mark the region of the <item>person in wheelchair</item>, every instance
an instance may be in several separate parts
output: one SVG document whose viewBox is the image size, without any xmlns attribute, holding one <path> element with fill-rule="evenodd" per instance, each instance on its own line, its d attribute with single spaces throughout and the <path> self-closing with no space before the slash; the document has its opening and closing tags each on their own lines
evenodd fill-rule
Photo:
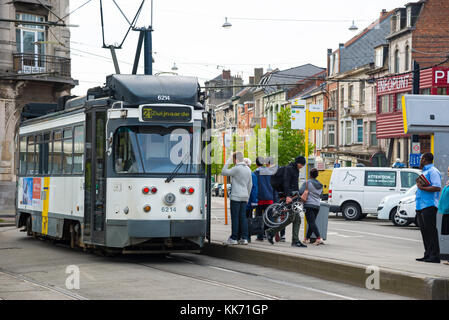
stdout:
<svg viewBox="0 0 449 320">
<path fill-rule="evenodd" d="M 281 203 L 285 203 L 289 212 L 288 218 L 278 226 L 267 229 L 265 233 L 270 244 L 274 244 L 273 238 L 275 234 L 290 224 L 292 224 L 292 242 L 291 246 L 298 247 L 308 247 L 299 240 L 299 233 L 301 221 L 299 210 L 294 210 L 298 199 L 299 199 L 299 188 L 298 184 L 299 178 L 299 170 L 305 166 L 307 160 L 302 156 L 300 156 L 283 169 L 282 191 L 279 194 L 281 199 Z M 281 198 L 285 198 L 284 202 Z"/>
</svg>

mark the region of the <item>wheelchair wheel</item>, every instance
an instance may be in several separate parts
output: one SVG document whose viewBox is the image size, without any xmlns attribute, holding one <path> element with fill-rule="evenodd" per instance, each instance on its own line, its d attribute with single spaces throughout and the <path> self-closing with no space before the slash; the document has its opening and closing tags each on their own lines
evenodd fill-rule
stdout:
<svg viewBox="0 0 449 320">
<path fill-rule="evenodd" d="M 265 211 L 263 216 L 264 220 L 264 223 L 270 228 L 279 226 L 287 220 L 290 214 L 290 213 L 285 204 L 273 203 L 275 204 L 270 205 Z"/>
</svg>

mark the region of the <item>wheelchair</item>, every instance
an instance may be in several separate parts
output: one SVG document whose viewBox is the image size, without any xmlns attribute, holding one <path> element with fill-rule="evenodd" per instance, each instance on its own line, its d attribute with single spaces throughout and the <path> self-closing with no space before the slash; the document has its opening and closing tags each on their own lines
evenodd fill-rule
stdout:
<svg viewBox="0 0 449 320">
<path fill-rule="evenodd" d="M 282 224 L 289 219 L 291 214 L 299 214 L 304 212 L 304 207 L 303 203 L 300 198 L 299 192 L 295 191 L 292 196 L 292 202 L 289 204 L 286 203 L 286 196 L 280 194 L 280 201 L 269 206 L 264 212 L 263 216 L 263 220 L 266 226 L 270 228 L 275 228 Z"/>
</svg>

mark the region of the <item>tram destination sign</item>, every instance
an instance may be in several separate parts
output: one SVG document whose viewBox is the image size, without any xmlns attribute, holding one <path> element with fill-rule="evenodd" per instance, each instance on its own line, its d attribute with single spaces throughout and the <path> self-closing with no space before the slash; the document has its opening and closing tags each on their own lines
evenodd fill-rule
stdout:
<svg viewBox="0 0 449 320">
<path fill-rule="evenodd" d="M 141 106 L 141 121 L 156 122 L 190 122 L 192 117 L 192 113 L 191 108 L 187 107 L 176 107 L 154 106 Z"/>
</svg>

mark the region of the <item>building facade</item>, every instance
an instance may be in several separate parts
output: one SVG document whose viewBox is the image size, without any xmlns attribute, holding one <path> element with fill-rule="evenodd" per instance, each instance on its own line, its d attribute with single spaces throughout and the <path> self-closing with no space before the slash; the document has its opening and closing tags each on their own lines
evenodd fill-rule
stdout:
<svg viewBox="0 0 449 320">
<path fill-rule="evenodd" d="M 388 140 L 388 160 L 392 162 L 399 157 L 403 163 L 408 163 L 412 142 L 420 143 L 421 153 L 430 152 L 430 135 L 416 135 L 412 136 L 404 134 L 403 126 L 401 98 L 405 94 L 412 94 L 414 78 L 412 71 L 416 62 L 419 66 L 420 82 L 418 94 L 449 95 L 446 75 L 449 68 L 447 53 L 449 52 L 449 18 L 449 2 L 442 0 L 428 0 L 407 4 L 402 8 L 395 9 L 390 28 L 390 34 L 386 37 L 389 46 L 388 50 L 389 70 L 388 76 L 377 80 L 377 138 Z"/>
<path fill-rule="evenodd" d="M 0 208 L 14 208 L 16 171 L 15 140 L 22 110 L 27 103 L 51 102 L 56 103 L 59 97 L 70 94 L 70 90 L 78 83 L 71 76 L 70 51 L 70 32 L 67 27 L 59 26 L 49 26 L 47 22 L 57 22 L 58 18 L 66 16 L 69 11 L 69 0 L 44 0 L 40 1 L 28 0 L 18 1 L 0 0 L 0 164 Z M 69 24 L 68 17 L 58 24 Z"/>
</svg>

